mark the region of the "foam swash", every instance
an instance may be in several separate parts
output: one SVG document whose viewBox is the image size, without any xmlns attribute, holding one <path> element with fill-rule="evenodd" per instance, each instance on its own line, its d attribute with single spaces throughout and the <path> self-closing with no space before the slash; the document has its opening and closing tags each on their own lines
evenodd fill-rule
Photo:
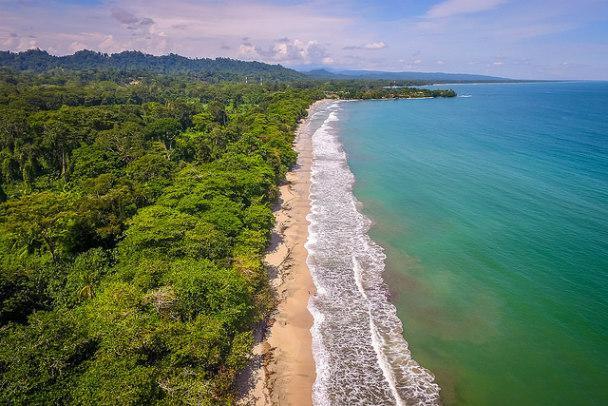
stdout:
<svg viewBox="0 0 608 406">
<path fill-rule="evenodd" d="M 313 159 L 310 196 L 311 204 L 309 235 L 306 247 L 309 253 L 307 262 L 317 289 L 317 295 L 310 300 L 309 308 L 314 318 L 312 332 L 317 374 L 313 397 L 316 405 L 384 405 L 439 404 L 439 389 L 432 374 L 413 360 L 403 337 L 403 328 L 393 305 L 389 302 L 387 290 L 382 278 L 385 256 L 381 247 L 374 243 L 366 234 L 372 222 L 358 211 L 358 203 L 351 190 L 355 180 L 348 166 L 346 157 L 333 124 L 339 120 L 340 103 L 332 103 L 320 113 L 325 119 L 313 135 Z"/>
</svg>

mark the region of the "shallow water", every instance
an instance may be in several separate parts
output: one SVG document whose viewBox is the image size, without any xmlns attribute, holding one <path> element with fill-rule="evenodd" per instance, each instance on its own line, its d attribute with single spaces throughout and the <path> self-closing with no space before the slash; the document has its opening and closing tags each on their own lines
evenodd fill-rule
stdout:
<svg viewBox="0 0 608 406">
<path fill-rule="evenodd" d="M 411 359 L 394 306 L 389 301 L 381 276 L 384 266 L 384 255 L 381 248 L 368 238 L 367 233 L 370 223 L 358 210 L 358 204 L 352 193 L 354 178 L 348 167 L 336 130 L 341 107 L 334 103 L 313 116 L 312 126 L 316 129 L 313 136 L 313 160 L 311 176 L 311 212 L 307 217 L 310 223 L 306 247 L 309 253 L 307 262 L 317 289 L 317 294 L 308 304 L 314 318 L 313 335 L 313 348 L 318 376 L 313 389 L 315 405 L 382 405 L 433 404 L 438 402 L 438 388 L 430 374 Z"/>
<path fill-rule="evenodd" d="M 352 102 L 339 104 L 338 121 L 331 124 L 348 155 L 348 165 L 356 177 L 354 195 L 362 202 L 362 212 L 375 222 L 369 236 L 385 249 L 387 270 L 384 274 L 414 359 L 437 376 L 443 403 L 475 405 L 608 404 L 608 83 L 562 83 L 461 85 L 452 87 L 463 97 L 448 99 Z M 349 172 L 340 173 L 340 159 L 328 162 L 335 165 L 337 174 L 327 173 L 322 194 L 335 192 L 345 200 L 328 209 L 330 240 L 340 242 L 345 233 L 364 234 L 364 227 L 355 220 L 344 224 L 337 219 L 350 218 L 340 210 L 353 211 L 346 189 L 353 182 Z M 333 300 L 331 312 L 344 312 L 336 328 L 350 333 L 348 344 L 339 336 L 332 338 L 355 353 L 364 352 L 350 343 L 369 343 L 370 331 L 351 329 L 351 318 L 365 318 L 365 300 L 358 296 L 356 282 L 333 282 L 349 293 L 349 301 Z M 336 247 L 326 247 L 327 257 L 336 258 L 335 267 L 352 274 L 352 254 L 365 244 L 352 235 L 344 253 Z M 370 243 L 369 251 L 376 262 L 362 278 L 372 280 L 372 291 L 382 297 L 377 268 L 382 268 L 380 248 Z M 363 378 L 328 369 L 331 378 L 345 391 L 359 387 Z M 333 281 L 333 262 L 318 274 Z M 371 368 L 368 374 L 381 381 L 382 371 Z M 408 351 L 384 350 L 392 356 L 400 351 L 409 360 Z"/>
</svg>

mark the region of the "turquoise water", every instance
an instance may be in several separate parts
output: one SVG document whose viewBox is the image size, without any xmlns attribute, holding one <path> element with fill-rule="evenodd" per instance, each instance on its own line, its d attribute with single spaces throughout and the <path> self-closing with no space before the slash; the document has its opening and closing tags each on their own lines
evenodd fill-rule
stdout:
<svg viewBox="0 0 608 406">
<path fill-rule="evenodd" d="M 463 97 L 448 99 L 350 102 L 341 104 L 338 127 L 356 183 L 353 192 L 363 204 L 363 212 L 375 222 L 369 236 L 385 249 L 387 270 L 384 274 L 414 358 L 435 374 L 445 404 L 488 405 L 513 405 L 608 404 L 608 83 L 541 83 L 533 84 L 495 84 L 451 86 Z"/>
</svg>

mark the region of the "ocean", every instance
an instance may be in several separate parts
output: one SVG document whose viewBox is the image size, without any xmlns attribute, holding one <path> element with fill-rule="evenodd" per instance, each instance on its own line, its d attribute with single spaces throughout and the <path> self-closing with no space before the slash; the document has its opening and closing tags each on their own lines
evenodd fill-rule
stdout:
<svg viewBox="0 0 608 406">
<path fill-rule="evenodd" d="M 459 98 L 337 102 L 316 113 L 312 121 L 314 129 L 308 264 L 319 293 L 308 305 L 314 317 L 313 342 L 317 372 L 314 394 L 315 404 L 348 405 L 454 404 L 471 405 L 608 404 L 608 83 L 596 82 L 452 85 Z"/>
</svg>

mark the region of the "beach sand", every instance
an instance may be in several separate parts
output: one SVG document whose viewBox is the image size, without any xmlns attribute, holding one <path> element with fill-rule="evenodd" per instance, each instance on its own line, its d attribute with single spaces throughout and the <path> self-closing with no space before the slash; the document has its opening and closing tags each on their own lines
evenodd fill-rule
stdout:
<svg viewBox="0 0 608 406">
<path fill-rule="evenodd" d="M 238 403 L 242 405 L 293 405 L 304 406 L 312 404 L 312 387 L 316 376 L 312 348 L 311 330 L 313 319 L 307 308 L 309 297 L 315 294 L 315 288 L 306 264 L 307 252 L 304 246 L 308 233 L 308 223 L 306 217 L 310 209 L 309 195 L 310 185 L 310 173 L 312 162 L 312 132 L 310 128 L 310 116 L 329 101 L 323 100 L 315 103 L 309 108 L 309 115 L 298 127 L 294 146 L 298 153 L 297 165 L 286 176 L 286 182 L 280 186 L 280 197 L 275 210 L 276 223 L 271 242 L 265 261 L 270 272 L 271 282 L 276 293 L 278 302 L 277 308 L 265 325 L 260 327 L 251 365 L 239 380 L 240 399 Z"/>
</svg>

